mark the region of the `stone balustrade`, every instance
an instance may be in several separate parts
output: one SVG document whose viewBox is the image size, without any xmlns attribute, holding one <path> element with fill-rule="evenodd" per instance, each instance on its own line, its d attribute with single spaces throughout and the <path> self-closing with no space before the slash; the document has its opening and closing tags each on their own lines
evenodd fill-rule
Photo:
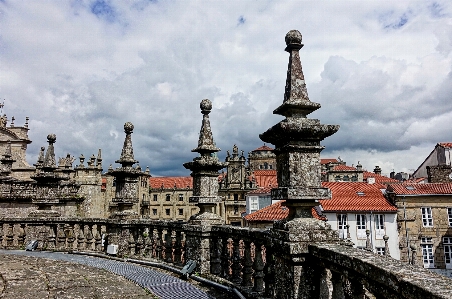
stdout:
<svg viewBox="0 0 452 299">
<path fill-rule="evenodd" d="M 311 242 L 302 253 L 290 254 L 290 247 L 294 246 L 282 240 L 275 228 L 265 230 L 236 227 L 225 225 L 202 226 L 179 222 L 145 220 L 82 219 L 74 218 L 35 219 L 31 218 L 0 218 L 0 248 L 9 249 L 24 249 L 29 240 L 39 240 L 38 250 L 65 251 L 77 251 L 106 253 L 107 244 L 116 244 L 120 247 L 117 256 L 156 261 L 180 268 L 187 260 L 192 259 L 198 262 L 197 273 L 224 284 L 236 286 L 247 298 L 435 298 L 452 298 L 452 280 L 422 268 L 397 261 L 389 257 L 377 255 L 371 252 L 354 248 L 348 244 L 339 242 Z M 303 271 L 307 273 L 305 281 L 300 281 L 295 285 L 286 279 L 287 274 L 280 271 L 290 272 Z"/>
</svg>

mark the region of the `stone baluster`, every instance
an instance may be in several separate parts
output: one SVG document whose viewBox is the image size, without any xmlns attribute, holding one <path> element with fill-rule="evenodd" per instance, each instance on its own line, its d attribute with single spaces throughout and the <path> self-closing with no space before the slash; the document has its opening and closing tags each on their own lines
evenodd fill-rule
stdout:
<svg viewBox="0 0 452 299">
<path fill-rule="evenodd" d="M 253 261 L 251 255 L 251 242 L 248 240 L 244 240 L 244 252 L 243 265 L 242 274 L 243 272 L 242 279 L 242 286 L 247 287 L 252 287 L 253 285 L 252 277 L 253 271 L 252 267 L 253 265 Z"/>
<path fill-rule="evenodd" d="M 331 284 L 332 286 L 331 299 L 345 299 L 344 289 L 343 284 L 343 279 L 344 281 L 342 274 L 341 274 L 337 272 L 331 271 Z"/>
<path fill-rule="evenodd" d="M 323 263 L 320 263 L 316 265 L 320 268 L 322 268 L 323 269 L 318 269 L 319 271 L 319 298 L 331 298 L 330 295 L 332 292 L 333 287 L 332 284 L 331 277 L 332 279 L 332 274 L 330 270 L 324 267 Z"/>
<path fill-rule="evenodd" d="M 350 283 L 350 288 L 351 294 L 353 299 L 366 299 L 365 289 L 363 283 L 359 280 L 361 279 L 349 279 Z"/>
<path fill-rule="evenodd" d="M 93 224 L 88 224 L 86 225 L 87 229 L 86 231 L 85 238 L 86 250 L 91 251 L 93 250 L 94 238 L 92 231 L 93 231 Z"/>
<path fill-rule="evenodd" d="M 222 268 L 222 272 L 221 276 L 224 278 L 229 279 L 230 273 L 230 269 L 231 259 L 230 250 L 229 246 L 230 246 L 229 238 L 226 236 L 224 236 L 222 244 L 221 264 Z"/>
<path fill-rule="evenodd" d="M 366 245 L 365 250 L 368 251 L 372 252 L 373 251 L 371 242 L 370 237 L 370 230 L 366 230 Z"/>
<path fill-rule="evenodd" d="M 240 240 L 238 236 L 233 236 L 233 243 L 232 264 L 231 266 L 232 270 L 232 277 L 231 281 L 237 284 L 240 284 L 242 279 L 241 278 L 241 272 L 242 268 L 240 254 Z"/>
<path fill-rule="evenodd" d="M 260 242 L 255 242 L 255 256 L 253 265 L 254 275 L 254 284 L 253 291 L 260 293 L 264 291 L 264 274 L 263 270 L 264 268 L 264 264 L 262 254 L 262 243 Z"/>
<path fill-rule="evenodd" d="M 143 233 L 141 229 L 138 229 L 138 234 L 136 244 L 136 254 L 140 256 L 143 256 L 144 254 L 144 244 Z"/>
<path fill-rule="evenodd" d="M 101 228 L 99 224 L 97 224 L 95 229 L 94 231 L 95 247 L 95 251 L 101 252 L 103 251 L 102 240 L 102 236 L 100 228 Z"/>
<path fill-rule="evenodd" d="M 3 249 L 4 248 L 3 243 L 4 235 L 3 237 L 4 233 L 4 228 L 3 230 L 4 223 L 0 221 L 0 249 Z"/>
<path fill-rule="evenodd" d="M 145 231 L 144 246 L 144 252 L 145 256 L 148 256 L 152 258 L 154 257 L 153 252 L 153 237 L 154 231 L 153 227 L 151 227 L 147 230 L 147 234 Z"/>
<path fill-rule="evenodd" d="M 24 248 L 25 244 L 26 233 L 25 230 L 25 224 L 21 223 L 19 226 L 18 237 L 18 244 L 19 248 Z M 0 233 L 1 235 L 1 231 Z M 1 240 L 0 242 L 1 244 Z M 1 245 L 0 247 L 1 249 Z"/>
<path fill-rule="evenodd" d="M 132 230 L 129 231 L 128 246 L 130 256 L 134 256 L 136 252 L 135 251 L 135 246 L 136 244 Z"/>
<path fill-rule="evenodd" d="M 45 250 L 47 246 L 47 234 L 48 236 L 47 230 L 45 225 L 43 224 L 42 226 L 38 225 L 37 230 L 38 231 L 37 236 L 38 245 L 37 248 L 39 250 Z"/>
<path fill-rule="evenodd" d="M 67 239 L 67 249 L 69 250 L 73 250 L 74 248 L 75 236 L 74 227 L 71 225 L 69 225 L 65 230 L 66 235 Z"/>
<path fill-rule="evenodd" d="M 180 230 L 176 230 L 175 234 L 174 253 L 174 262 L 176 265 L 180 265 L 184 264 L 182 262 L 182 233 Z"/>
<path fill-rule="evenodd" d="M 82 225 L 80 225 L 78 234 L 77 239 L 78 250 L 83 251 L 85 248 L 85 241 L 84 230 L 84 226 Z"/>
<path fill-rule="evenodd" d="M 383 238 L 385 243 L 384 254 L 386 256 L 390 257 L 390 254 L 388 242 L 389 237 L 386 235 L 384 235 Z"/>
<path fill-rule="evenodd" d="M 47 249 L 52 250 L 54 250 L 56 247 L 56 240 L 55 225 L 50 223 L 47 238 Z"/>
<path fill-rule="evenodd" d="M 56 248 L 61 251 L 64 250 L 66 243 L 66 236 L 64 230 L 64 225 L 62 224 L 58 224 L 57 227 L 56 244 Z"/>
<path fill-rule="evenodd" d="M 168 263 L 173 263 L 173 246 L 172 229 L 170 228 L 168 228 L 166 232 L 165 239 L 165 261 Z"/>
<path fill-rule="evenodd" d="M 410 245 L 411 253 L 411 263 L 412 265 L 416 265 L 418 264 L 417 259 L 417 249 L 415 245 L 413 244 Z"/>
<path fill-rule="evenodd" d="M 266 259 L 264 269 L 265 295 L 270 298 L 276 297 L 275 296 L 275 268 L 273 254 L 273 248 L 269 246 L 265 246 L 265 251 Z M 255 247 L 254 250 L 256 250 Z"/>
<path fill-rule="evenodd" d="M 13 249 L 14 247 L 14 224 L 10 223 L 8 224 L 7 225 L 6 242 L 6 248 L 9 249 Z"/>
<path fill-rule="evenodd" d="M 214 236 L 212 239 L 212 247 L 210 259 L 210 272 L 211 274 L 220 276 L 222 271 L 221 266 L 221 243 L 222 241 L 220 237 Z"/>
<path fill-rule="evenodd" d="M 156 259 L 160 260 L 162 259 L 163 241 L 162 239 L 163 229 L 159 227 L 158 229 L 157 227 L 157 234 L 155 242 L 156 242 L 155 247 L 155 252 L 156 250 L 155 256 L 156 254 Z"/>
</svg>

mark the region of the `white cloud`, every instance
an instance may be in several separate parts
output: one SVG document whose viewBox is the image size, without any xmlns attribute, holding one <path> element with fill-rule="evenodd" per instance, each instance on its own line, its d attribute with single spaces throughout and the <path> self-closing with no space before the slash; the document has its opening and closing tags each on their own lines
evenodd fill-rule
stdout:
<svg viewBox="0 0 452 299">
<path fill-rule="evenodd" d="M 445 123 L 451 114 L 452 8 L 448 1 L 349 2 L 345 1 L 322 2 L 318 1 L 170 1 L 80 1 L 67 2 L 45 1 L 38 2 L 0 2 L 0 98 L 6 98 L 5 113 L 16 116 L 16 124 L 30 115 L 30 137 L 33 141 L 28 150 L 29 163 L 34 163 L 40 146 L 46 144 L 46 137 L 49 132 L 57 133 L 56 151 L 62 156 L 68 153 L 89 156 L 102 147 L 105 166 L 119 158 L 124 134 L 122 128 L 126 120 L 135 124 L 133 139 L 136 158 L 144 168 L 148 164 L 155 175 L 188 175 L 181 163 L 189 161 L 196 155 L 189 151 L 196 146 L 201 120 L 199 102 L 204 98 L 212 99 L 214 108 L 210 114 L 214 138 L 222 150 L 220 157 L 235 143 L 247 152 L 263 144 L 257 136 L 283 118 L 271 112 L 282 103 L 288 55 L 284 50 L 284 36 L 288 30 L 297 29 L 301 31 L 305 45 L 300 54 L 311 100 L 322 104 L 322 108 L 312 115 L 324 123 L 341 125 L 339 132 L 324 142 L 327 147 L 322 156 L 337 154 L 356 164 L 358 160 L 369 169 L 379 162 L 384 171 L 417 168 L 416 159 L 401 159 L 400 154 L 426 156 L 437 141 L 450 141 Z M 428 151 L 418 147 L 427 144 Z"/>
</svg>

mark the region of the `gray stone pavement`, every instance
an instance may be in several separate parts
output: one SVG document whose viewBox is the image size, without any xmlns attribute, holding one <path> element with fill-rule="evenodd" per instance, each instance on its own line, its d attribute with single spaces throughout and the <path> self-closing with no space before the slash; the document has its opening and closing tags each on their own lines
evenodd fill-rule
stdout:
<svg viewBox="0 0 452 299">
<path fill-rule="evenodd" d="M 187 282 L 170 275 L 145 267 L 128 263 L 88 256 L 51 252 L 8 250 L 0 250 L 0 298 L 5 299 L 48 298 L 69 299 L 84 298 L 95 299 L 106 298 L 110 299 L 143 298 L 193 298 L 208 299 L 215 298 Z"/>
</svg>

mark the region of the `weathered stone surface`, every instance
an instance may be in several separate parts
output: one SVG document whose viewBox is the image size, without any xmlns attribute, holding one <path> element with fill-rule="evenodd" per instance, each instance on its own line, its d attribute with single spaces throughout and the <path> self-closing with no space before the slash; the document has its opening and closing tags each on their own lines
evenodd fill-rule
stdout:
<svg viewBox="0 0 452 299">
<path fill-rule="evenodd" d="M 100 298 L 111 299 L 134 298 L 154 298 L 154 296 L 132 282 L 121 276 L 115 275 L 105 270 L 68 262 L 21 256 L 9 255 L 0 255 L 0 297 L 11 299 L 38 298 L 72 298 L 94 299 Z"/>
</svg>

